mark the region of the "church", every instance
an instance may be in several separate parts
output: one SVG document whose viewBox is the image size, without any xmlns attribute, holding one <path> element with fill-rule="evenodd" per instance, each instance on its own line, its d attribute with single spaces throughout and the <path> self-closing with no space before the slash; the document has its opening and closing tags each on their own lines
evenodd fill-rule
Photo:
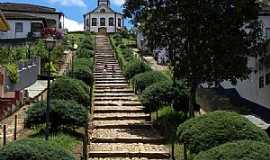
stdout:
<svg viewBox="0 0 270 160">
<path fill-rule="evenodd" d="M 86 31 L 95 32 L 108 33 L 112 33 L 120 31 L 124 26 L 124 19 L 122 14 L 117 12 L 113 11 L 110 6 L 110 0 L 98 0 L 98 5 L 94 10 L 89 12 L 84 15 L 84 30 Z"/>
</svg>

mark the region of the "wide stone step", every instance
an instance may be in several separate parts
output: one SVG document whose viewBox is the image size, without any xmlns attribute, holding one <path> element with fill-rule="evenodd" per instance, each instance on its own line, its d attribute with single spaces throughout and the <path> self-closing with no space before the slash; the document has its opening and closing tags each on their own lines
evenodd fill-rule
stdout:
<svg viewBox="0 0 270 160">
<path fill-rule="evenodd" d="M 151 120 L 151 118 L 149 114 L 141 113 L 130 113 L 126 112 L 128 113 L 95 113 L 93 116 L 93 120 Z"/>
<path fill-rule="evenodd" d="M 95 97 L 132 97 L 136 95 L 133 93 L 95 93 Z"/>
<path fill-rule="evenodd" d="M 104 84 L 111 83 L 129 83 L 125 80 L 97 80 L 94 82 L 98 83 L 102 83 Z"/>
<path fill-rule="evenodd" d="M 137 106 L 141 106 L 141 105 L 140 101 L 130 101 L 126 102 L 118 101 L 108 101 L 110 100 L 106 101 L 105 100 L 103 101 L 96 101 L 94 102 L 94 106 L 130 106 L 128 107 Z"/>
<path fill-rule="evenodd" d="M 152 126 L 150 122 L 146 122 L 145 120 L 94 120 L 93 122 L 92 120 L 92 125 L 96 128 L 108 128 L 106 129 L 111 128 L 148 128 L 152 127 Z"/>
<path fill-rule="evenodd" d="M 119 106 L 94 106 L 94 113 L 143 113 L 143 106 L 135 106 L 131 107 Z"/>
<path fill-rule="evenodd" d="M 99 85 L 94 87 L 97 89 L 104 89 L 108 88 L 113 89 L 120 89 L 129 88 L 129 86 L 125 84 L 126 85 L 122 85 L 118 84 L 119 85 Z"/>
<path fill-rule="evenodd" d="M 138 97 L 136 96 L 132 96 L 134 97 L 95 97 L 94 101 L 96 102 L 100 101 L 104 101 L 102 102 L 107 101 L 132 101 L 136 102 L 139 101 Z"/>
<path fill-rule="evenodd" d="M 118 81 L 122 80 L 126 80 L 126 78 L 113 78 L 107 77 L 109 78 L 95 78 L 96 81 L 102 81 L 100 80 L 109 81 L 115 81 L 116 79 L 116 81 L 120 80 Z"/>
<path fill-rule="evenodd" d="M 105 157 L 107 158 L 103 158 L 97 157 L 99 158 L 90 158 L 87 160 L 151 160 L 151 159 L 144 157 L 111 157 L 113 158 L 109 157 L 111 158 Z M 170 160 L 168 159 L 156 159 L 156 158 L 153 160 Z"/>
<path fill-rule="evenodd" d="M 96 93 L 134 93 L 134 91 L 132 89 L 128 88 L 124 88 L 122 89 L 95 89 L 94 93 L 95 92 Z"/>
<path fill-rule="evenodd" d="M 104 157 L 102 158 L 109 157 L 145 157 L 153 159 L 161 159 L 168 158 L 170 157 L 169 150 L 163 145 L 152 144 L 134 143 L 125 144 L 123 143 L 91 143 L 89 146 L 89 157 Z"/>
<path fill-rule="evenodd" d="M 95 143 L 141 143 L 151 143 L 160 144 L 164 142 L 164 138 L 157 134 L 157 132 L 150 128 L 151 129 L 130 129 L 126 128 L 128 129 L 94 129 L 90 134 L 90 142 Z"/>
</svg>

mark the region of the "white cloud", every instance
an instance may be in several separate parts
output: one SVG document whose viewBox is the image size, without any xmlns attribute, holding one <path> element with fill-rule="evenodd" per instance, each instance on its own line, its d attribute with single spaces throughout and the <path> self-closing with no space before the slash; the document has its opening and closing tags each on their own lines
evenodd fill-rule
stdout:
<svg viewBox="0 0 270 160">
<path fill-rule="evenodd" d="M 76 21 L 65 17 L 64 21 L 64 25 L 65 29 L 68 29 L 68 31 L 83 31 L 84 29 L 84 24 L 82 23 L 80 23 Z"/>
<path fill-rule="evenodd" d="M 119 6 L 123 5 L 125 2 L 125 0 L 112 0 L 112 4 L 113 3 Z"/>
<path fill-rule="evenodd" d="M 86 5 L 84 1 L 85 0 L 49 0 L 49 2 L 54 3 L 58 3 L 63 6 L 73 6 L 86 7 Z"/>
</svg>

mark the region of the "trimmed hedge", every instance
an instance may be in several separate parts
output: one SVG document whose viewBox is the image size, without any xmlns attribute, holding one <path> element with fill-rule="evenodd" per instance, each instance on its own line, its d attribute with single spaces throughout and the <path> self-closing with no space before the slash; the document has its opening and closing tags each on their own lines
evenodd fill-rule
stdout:
<svg viewBox="0 0 270 160">
<path fill-rule="evenodd" d="M 75 127 L 73 126 L 82 127 L 87 123 L 87 116 L 88 112 L 86 108 L 83 106 L 74 101 L 57 100 L 53 100 L 51 103 L 51 107 L 50 116 L 51 126 L 53 130 L 57 130 L 63 125 L 67 127 Z M 33 106 L 26 112 L 27 114 L 26 123 L 28 127 L 33 127 L 38 125 L 43 124 L 46 122 L 46 115 L 47 103 L 45 102 L 40 102 L 33 104 Z"/>
<path fill-rule="evenodd" d="M 177 82 L 176 86 L 173 86 L 173 81 L 162 81 L 153 84 L 145 89 L 140 96 L 140 99 L 142 103 L 145 108 L 145 112 L 154 112 L 156 111 L 163 106 L 170 105 L 171 105 L 172 101 L 175 100 L 174 105 L 174 109 L 178 111 L 181 110 L 181 111 L 186 112 L 188 107 L 188 96 L 186 87 L 183 83 Z"/>
<path fill-rule="evenodd" d="M 63 77 L 58 79 L 52 84 L 51 95 L 51 97 L 54 99 L 69 100 L 73 100 L 87 107 L 90 105 L 90 98 L 89 94 L 90 90 L 88 86 L 84 82 L 80 80 L 74 79 L 67 77 Z"/>
<path fill-rule="evenodd" d="M 154 83 L 162 81 L 165 81 L 169 79 L 162 73 L 158 71 L 149 71 L 147 72 L 135 75 L 132 79 L 131 82 L 133 83 L 134 87 L 135 90 L 141 92 L 146 88 Z"/>
<path fill-rule="evenodd" d="M 132 61 L 127 64 L 124 72 L 126 77 L 129 79 L 130 79 L 137 74 L 142 73 L 148 71 L 152 70 L 151 69 L 151 68 L 141 61 L 137 59 L 134 59 L 134 61 Z"/>
<path fill-rule="evenodd" d="M 22 140 L 19 140 L 11 143 L 7 145 L 0 150 L 0 160 L 75 160 L 75 159 L 71 154 L 67 152 L 63 149 L 53 145 L 43 140 L 35 139 L 26 139 Z"/>
<path fill-rule="evenodd" d="M 91 85 L 93 81 L 93 72 L 92 74 L 93 66 L 93 61 L 92 59 L 84 58 L 77 58 L 74 62 L 74 69 L 73 74 L 74 78 L 81 80 L 86 83 L 86 84 Z M 70 78 L 72 75 L 72 71 L 70 71 L 69 74 Z"/>
<path fill-rule="evenodd" d="M 178 127 L 177 134 L 179 138 L 179 141 L 186 144 L 191 153 L 198 153 L 228 142 L 239 140 L 251 140 L 269 143 L 269 139 L 267 135 L 264 131 L 257 127 L 247 119 L 236 113 L 230 112 L 219 111 L 213 112 L 202 116 L 191 119 L 182 124 Z"/>
<path fill-rule="evenodd" d="M 159 116 L 155 122 L 154 120 L 154 127 L 158 130 L 161 135 L 165 137 L 165 139 L 169 142 L 175 142 L 177 138 L 176 135 L 177 127 L 187 119 L 186 114 L 185 114 L 182 112 L 172 111 L 171 107 L 164 107 L 158 111 L 159 115 Z"/>
<path fill-rule="evenodd" d="M 238 142 L 228 143 L 224 144 L 217 147 L 215 147 L 207 151 L 199 153 L 195 158 L 194 160 L 269 160 L 270 156 L 270 145 L 261 142 L 251 141 L 236 141 Z"/>
</svg>

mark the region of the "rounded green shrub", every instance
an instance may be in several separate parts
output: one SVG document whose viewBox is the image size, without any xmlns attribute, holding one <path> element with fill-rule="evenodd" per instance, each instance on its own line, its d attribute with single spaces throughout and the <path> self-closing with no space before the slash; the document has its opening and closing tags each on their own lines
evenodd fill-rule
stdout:
<svg viewBox="0 0 270 160">
<path fill-rule="evenodd" d="M 165 81 L 169 79 L 162 73 L 158 71 L 148 71 L 150 72 L 146 72 L 138 74 L 133 77 L 131 81 L 133 83 L 135 90 L 140 91 L 138 92 L 142 92 L 147 87 L 153 84 L 154 83 L 162 81 Z"/>
<path fill-rule="evenodd" d="M 0 150 L 0 160 L 75 160 L 75 159 L 71 154 L 67 152 L 63 149 L 46 142 L 47 141 L 36 139 L 26 139 L 22 140 L 19 140 L 11 143 L 7 145 Z"/>
<path fill-rule="evenodd" d="M 124 72 L 126 77 L 129 79 L 130 79 L 137 74 L 142 73 L 148 71 L 152 70 L 151 69 L 151 68 L 141 61 L 136 59 L 137 60 L 132 61 L 129 63 L 127 65 Z"/>
<path fill-rule="evenodd" d="M 90 98 L 89 94 L 90 90 L 88 86 L 83 81 L 66 77 L 63 77 L 58 79 L 52 84 L 51 91 L 51 97 L 54 99 L 69 100 L 73 100 L 79 103 L 79 104 L 83 104 L 85 106 L 89 106 L 90 104 Z"/>
<path fill-rule="evenodd" d="M 169 80 L 167 81 L 163 81 L 155 83 L 145 89 L 140 96 L 140 99 L 142 103 L 145 108 L 145 112 L 153 112 L 157 111 L 160 107 L 168 105 L 171 105 L 174 99 L 174 109 L 179 111 L 180 110 L 184 112 L 186 112 L 188 107 L 188 96 L 186 86 L 182 83 L 178 82 L 177 84 L 176 82 L 176 86 L 173 86 L 173 81 Z"/>
<path fill-rule="evenodd" d="M 237 142 L 228 143 L 218 146 L 206 151 L 200 153 L 196 156 L 194 160 L 269 160 L 270 154 L 270 145 L 265 143 L 253 141 L 235 141 Z"/>
<path fill-rule="evenodd" d="M 57 100 L 53 100 L 51 101 L 51 105 L 50 116 L 51 126 L 53 130 L 56 130 L 63 125 L 67 127 L 76 127 L 74 126 L 80 127 L 84 127 L 87 122 L 87 116 L 88 112 L 86 108 L 83 106 L 74 101 Z M 37 126 L 46 122 L 46 115 L 47 103 L 45 102 L 39 102 L 32 105 L 27 112 L 27 114 L 26 123 L 28 127 L 32 127 Z"/>
<path fill-rule="evenodd" d="M 213 112 L 202 116 L 191 119 L 182 124 L 178 127 L 177 134 L 179 138 L 179 141 L 186 144 L 191 153 L 198 153 L 228 142 L 232 142 L 238 140 L 251 140 L 269 143 L 269 139 L 267 135 L 264 131 L 257 127 L 247 119 L 236 113 L 232 112 L 216 111 L 218 112 Z"/>
</svg>

